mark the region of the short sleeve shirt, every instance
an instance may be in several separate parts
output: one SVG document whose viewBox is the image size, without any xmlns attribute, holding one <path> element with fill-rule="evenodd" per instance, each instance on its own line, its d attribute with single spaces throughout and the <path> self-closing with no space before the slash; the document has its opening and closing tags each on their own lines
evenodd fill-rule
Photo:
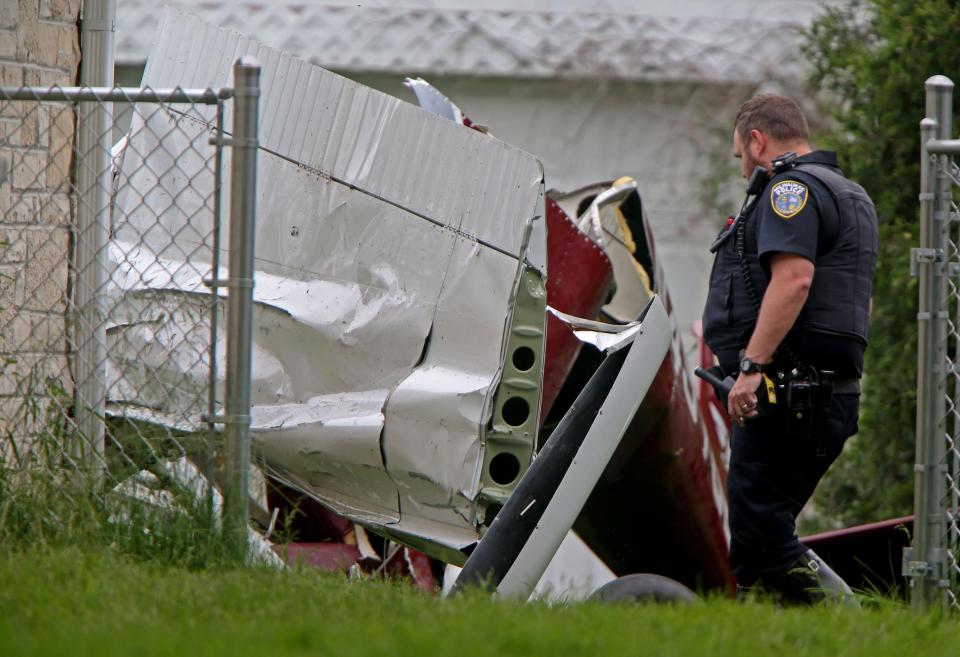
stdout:
<svg viewBox="0 0 960 657">
<path fill-rule="evenodd" d="M 816 263 L 820 230 L 829 236 L 837 219 L 829 201 L 829 191 L 809 175 L 804 175 L 796 170 L 789 170 L 774 176 L 758 200 L 754 216 L 756 220 L 757 252 L 760 263 L 768 269 L 770 257 L 776 253 L 793 253 Z M 858 377 L 862 374 L 863 345 L 852 339 L 809 331 L 798 337 L 794 347 L 799 349 L 800 355 L 814 366 L 835 371 L 839 378 Z M 801 157 L 799 161 L 837 168 L 836 154 L 825 151 L 818 151 Z"/>
<path fill-rule="evenodd" d="M 767 186 L 758 202 L 757 213 L 757 238 L 758 258 L 767 267 L 770 256 L 776 253 L 790 253 L 799 255 L 815 263 L 820 225 L 820 210 L 813 190 L 808 182 L 789 170 L 774 177 Z"/>
</svg>

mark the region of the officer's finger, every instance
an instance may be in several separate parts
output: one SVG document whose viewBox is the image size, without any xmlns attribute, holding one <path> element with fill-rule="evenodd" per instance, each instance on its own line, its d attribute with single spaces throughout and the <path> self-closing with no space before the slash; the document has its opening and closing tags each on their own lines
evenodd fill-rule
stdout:
<svg viewBox="0 0 960 657">
<path fill-rule="evenodd" d="M 732 395 L 728 400 L 728 414 L 732 417 L 736 417 L 744 414 L 745 411 L 752 407 L 747 396 L 741 394 L 739 395 Z"/>
<path fill-rule="evenodd" d="M 739 390 L 733 390 L 728 397 L 728 407 L 731 411 L 732 414 L 735 414 L 741 404 L 745 402 L 743 392 Z"/>
</svg>

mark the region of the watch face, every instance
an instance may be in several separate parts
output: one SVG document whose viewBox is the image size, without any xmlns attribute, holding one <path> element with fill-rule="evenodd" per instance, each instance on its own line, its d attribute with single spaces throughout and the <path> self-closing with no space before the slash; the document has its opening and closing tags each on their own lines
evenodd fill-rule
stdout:
<svg viewBox="0 0 960 657">
<path fill-rule="evenodd" d="M 747 373 L 750 371 L 750 367 L 751 365 L 750 361 L 746 360 L 742 360 L 744 361 L 741 361 L 740 368 L 742 372 Z"/>
</svg>

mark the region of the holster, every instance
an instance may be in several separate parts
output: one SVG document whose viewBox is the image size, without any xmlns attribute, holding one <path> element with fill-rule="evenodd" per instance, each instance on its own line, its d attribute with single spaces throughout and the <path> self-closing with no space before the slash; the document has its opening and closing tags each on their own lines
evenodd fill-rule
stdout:
<svg viewBox="0 0 960 657">
<path fill-rule="evenodd" d="M 776 374 L 777 409 L 792 434 L 806 443 L 813 441 L 816 457 L 821 458 L 827 457 L 827 418 L 833 394 L 834 372 L 806 367 L 802 373 L 794 369 L 788 373 L 781 371 Z"/>
</svg>

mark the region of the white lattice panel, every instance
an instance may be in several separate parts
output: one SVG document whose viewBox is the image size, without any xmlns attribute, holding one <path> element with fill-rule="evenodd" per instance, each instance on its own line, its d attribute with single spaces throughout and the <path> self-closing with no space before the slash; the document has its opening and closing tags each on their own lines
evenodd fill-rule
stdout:
<svg viewBox="0 0 960 657">
<path fill-rule="evenodd" d="M 211 23 L 256 36 L 260 41 L 328 68 L 353 71 L 445 73 L 490 76 L 659 80 L 761 81 L 771 76 L 790 77 L 802 72 L 802 58 L 798 56 L 800 34 L 819 10 L 818 3 L 807 0 L 793 2 L 740 0 L 714 3 L 622 2 L 493 2 L 364 2 L 268 0 L 245 3 L 215 0 L 200 3 L 172 0 L 170 4 L 195 13 Z M 117 19 L 117 61 L 138 62 L 145 60 L 160 20 L 156 4 L 148 0 L 120 0 Z"/>
</svg>

